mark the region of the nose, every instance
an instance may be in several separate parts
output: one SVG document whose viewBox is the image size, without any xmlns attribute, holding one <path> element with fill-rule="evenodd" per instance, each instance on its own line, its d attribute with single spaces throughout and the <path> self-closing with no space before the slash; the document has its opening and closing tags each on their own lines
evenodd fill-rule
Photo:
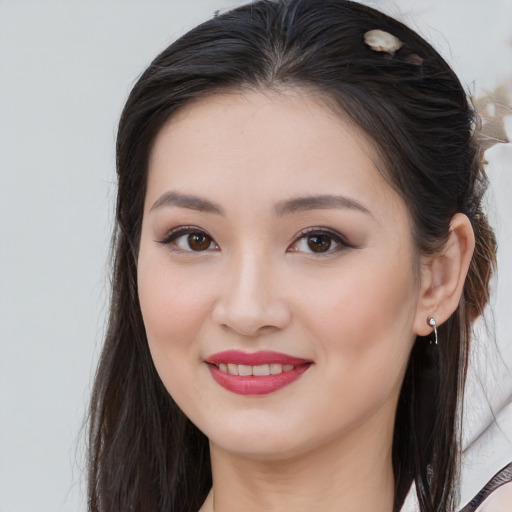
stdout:
<svg viewBox="0 0 512 512">
<path fill-rule="evenodd" d="M 241 257 L 228 263 L 223 276 L 220 295 L 213 308 L 212 317 L 215 323 L 240 335 L 250 337 L 254 337 L 285 328 L 291 320 L 291 313 L 283 294 L 282 276 L 264 256 L 252 255 Z"/>
</svg>

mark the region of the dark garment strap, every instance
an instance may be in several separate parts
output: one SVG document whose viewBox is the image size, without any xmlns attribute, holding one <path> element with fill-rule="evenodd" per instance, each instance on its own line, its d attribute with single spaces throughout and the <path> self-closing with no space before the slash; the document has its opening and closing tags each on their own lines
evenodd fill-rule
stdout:
<svg viewBox="0 0 512 512">
<path fill-rule="evenodd" d="M 460 510 L 460 512 L 474 512 L 492 492 L 501 486 L 512 481 L 512 463 L 510 463 L 492 477 L 492 478 L 485 486 L 465 507 Z"/>
</svg>

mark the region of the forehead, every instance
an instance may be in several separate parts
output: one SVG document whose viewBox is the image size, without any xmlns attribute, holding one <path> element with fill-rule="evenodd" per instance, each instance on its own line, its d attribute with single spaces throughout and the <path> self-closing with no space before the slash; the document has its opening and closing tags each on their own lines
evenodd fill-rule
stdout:
<svg viewBox="0 0 512 512">
<path fill-rule="evenodd" d="M 335 111 L 321 95 L 297 90 L 281 91 L 251 91 L 222 93 L 199 99 L 186 105 L 168 120 L 157 136 L 150 157 L 147 196 L 153 198 L 168 187 L 186 193 L 191 192 L 228 198 L 235 194 L 281 201 L 283 195 L 294 196 L 310 194 L 326 194 L 335 190 L 340 193 L 350 193 L 375 201 L 394 192 L 382 176 L 379 160 L 371 140 L 339 111 Z"/>
<path fill-rule="evenodd" d="M 318 134 L 317 130 L 334 125 L 348 133 L 376 164 L 380 165 L 378 148 L 372 139 L 354 122 L 337 101 L 325 94 L 312 88 L 294 87 L 295 88 L 267 89 L 234 89 L 208 95 L 188 102 L 170 117 L 157 136 L 156 143 L 167 133 L 176 131 L 178 126 L 181 132 L 188 128 L 197 133 L 198 128 L 204 131 L 213 126 L 220 142 L 234 113 L 239 128 L 246 131 L 254 128 L 253 134 L 263 135 L 261 127 L 272 137 L 278 129 L 281 135 L 293 129 L 296 137 L 308 137 L 313 141 Z M 300 131 L 301 126 L 292 123 L 308 118 L 312 130 Z M 272 124 L 264 124 L 268 119 L 269 112 L 273 119 Z M 217 124 L 219 120 L 223 121 L 221 125 Z"/>
</svg>

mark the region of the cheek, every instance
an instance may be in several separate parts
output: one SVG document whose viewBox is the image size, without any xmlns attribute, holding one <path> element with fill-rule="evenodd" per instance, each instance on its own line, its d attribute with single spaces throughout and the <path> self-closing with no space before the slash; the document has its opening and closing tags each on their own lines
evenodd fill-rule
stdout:
<svg viewBox="0 0 512 512">
<path fill-rule="evenodd" d="M 322 345 L 327 366 L 331 369 L 335 379 L 340 379 L 352 386 L 359 385 L 369 389 L 379 388 L 388 392 L 401 381 L 414 335 L 412 330 L 417 300 L 416 286 L 412 273 L 405 270 L 410 261 L 384 266 L 375 261 L 362 263 L 360 267 L 352 265 L 349 272 L 341 271 L 328 281 L 324 280 L 322 286 L 309 287 L 308 300 L 301 305 L 308 323 L 307 328 L 318 339 L 323 341 Z"/>
<path fill-rule="evenodd" d="M 209 293 L 198 273 L 181 269 L 170 271 L 168 262 L 163 258 L 155 257 L 147 258 L 142 253 L 138 267 L 138 281 L 139 299 L 149 347 L 154 364 L 162 382 L 173 398 L 184 411 L 188 411 L 187 405 L 192 404 L 202 392 L 200 384 L 202 376 L 200 345 L 196 342 L 200 337 L 200 331 L 205 325 L 204 320 L 209 311 Z"/>
<path fill-rule="evenodd" d="M 188 272 L 170 272 L 164 257 L 147 257 L 140 255 L 138 269 L 138 290 L 141 309 L 150 344 L 155 342 L 180 343 L 189 336 L 191 329 L 198 326 L 197 318 L 204 313 L 205 305 L 204 288 L 197 279 L 188 278 Z"/>
<path fill-rule="evenodd" d="M 348 426 L 361 423 L 372 417 L 380 411 L 391 421 L 391 425 L 412 342 L 411 331 L 414 299 L 408 282 L 397 275 L 384 278 L 373 275 L 352 272 L 350 276 L 335 283 L 322 293 L 314 294 L 309 297 L 314 307 L 310 309 L 308 329 L 319 342 L 317 356 L 323 374 L 321 380 L 327 392 L 309 397 L 320 411 L 326 411 L 326 424 Z M 401 282 L 399 287 L 395 281 L 392 297 L 389 292 L 390 277 Z"/>
<path fill-rule="evenodd" d="M 175 399 L 179 399 L 180 389 L 196 386 L 191 380 L 191 368 L 195 372 L 200 366 L 201 357 L 199 344 L 194 341 L 200 338 L 199 331 L 205 326 L 205 319 L 209 313 L 210 303 L 209 299 L 210 293 L 200 274 L 191 268 L 171 269 L 165 254 L 155 252 L 151 254 L 141 253 L 138 266 L 138 285 L 140 305 L 150 351 L 157 371 L 165 386 Z M 184 387 L 183 382 L 189 383 Z"/>
</svg>

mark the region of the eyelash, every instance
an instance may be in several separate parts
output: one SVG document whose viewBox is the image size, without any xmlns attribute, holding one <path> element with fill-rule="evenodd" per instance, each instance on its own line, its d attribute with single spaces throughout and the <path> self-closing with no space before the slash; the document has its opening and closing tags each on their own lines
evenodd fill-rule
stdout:
<svg viewBox="0 0 512 512">
<path fill-rule="evenodd" d="M 215 247 L 215 251 L 219 249 L 215 241 L 203 230 L 194 226 L 180 226 L 170 231 L 167 236 L 163 239 L 157 242 L 161 244 L 167 246 L 172 250 L 178 252 L 197 252 L 195 253 L 206 252 L 208 248 L 204 250 L 200 250 L 196 251 L 191 248 L 187 249 L 182 248 L 177 245 L 177 241 L 182 237 L 194 235 L 199 235 L 207 237 L 210 241 L 209 246 L 214 243 Z"/>
<path fill-rule="evenodd" d="M 331 246 L 325 251 L 316 252 L 312 250 L 310 251 L 302 251 L 304 252 L 315 255 L 319 257 L 325 257 L 330 256 L 345 249 L 355 248 L 341 234 L 336 231 L 324 228 L 313 227 L 315 228 L 308 228 L 298 233 L 289 247 L 296 245 L 301 241 L 306 240 L 306 244 L 308 238 L 323 236 L 327 237 L 332 242 L 336 244 L 333 249 Z M 298 251 L 297 249 L 288 250 L 288 252 L 293 252 Z"/>
<path fill-rule="evenodd" d="M 293 241 L 288 248 L 286 252 L 303 252 L 321 257 L 325 257 L 346 249 L 355 248 L 339 233 L 330 229 L 314 227 L 305 229 L 301 231 L 295 236 Z M 211 250 L 210 246 L 214 243 L 214 250 L 219 250 L 218 246 L 212 237 L 205 231 L 194 226 L 180 226 L 170 231 L 164 239 L 157 241 L 161 244 L 169 247 L 172 251 L 181 252 L 190 252 L 199 253 Z M 324 251 L 301 251 L 291 248 L 302 241 L 310 238 L 315 237 L 327 237 L 330 246 Z M 192 235 L 198 235 L 207 237 L 209 244 L 205 249 L 197 250 L 192 249 L 188 243 L 188 249 L 180 247 L 177 243 L 179 239 L 186 236 L 190 237 Z M 335 245 L 333 249 L 332 245 L 333 241 Z M 189 240 L 185 243 L 191 242 Z"/>
</svg>

